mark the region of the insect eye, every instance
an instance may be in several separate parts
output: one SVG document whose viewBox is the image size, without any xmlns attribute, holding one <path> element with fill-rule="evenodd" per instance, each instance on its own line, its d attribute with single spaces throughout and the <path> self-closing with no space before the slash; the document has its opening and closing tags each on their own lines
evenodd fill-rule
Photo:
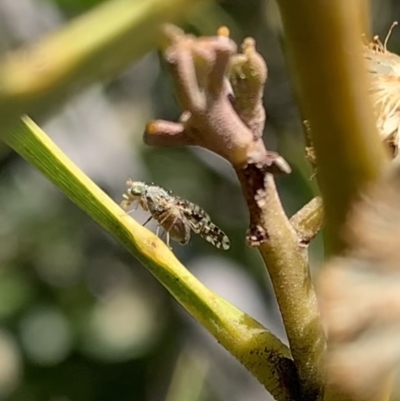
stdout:
<svg viewBox="0 0 400 401">
<path fill-rule="evenodd" d="M 129 192 L 134 196 L 141 196 L 143 193 L 143 185 L 135 184 L 134 184 L 130 187 Z"/>
</svg>

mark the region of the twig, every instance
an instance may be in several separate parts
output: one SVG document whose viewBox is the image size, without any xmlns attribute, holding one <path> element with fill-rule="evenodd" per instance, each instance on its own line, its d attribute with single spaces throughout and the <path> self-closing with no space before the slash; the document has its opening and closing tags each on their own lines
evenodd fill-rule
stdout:
<svg viewBox="0 0 400 401">
<path fill-rule="evenodd" d="M 319 318 L 316 300 L 310 277 L 306 254 L 307 250 L 289 221 L 283 209 L 276 188 L 273 174 L 290 173 L 290 168 L 284 159 L 276 153 L 267 150 L 262 140 L 265 118 L 265 113 L 262 103 L 263 90 L 267 75 L 266 63 L 256 51 L 254 39 L 246 39 L 242 46 L 243 54 L 236 54 L 236 46 L 228 37 L 226 28 L 221 28 L 216 37 L 196 38 L 186 34 L 169 25 L 165 30 L 166 40 L 164 55 L 169 66 L 183 113 L 179 124 L 162 121 L 150 122 L 143 136 L 146 143 L 155 146 L 198 145 L 217 153 L 231 163 L 237 174 L 249 209 L 250 219 L 247 241 L 249 245 L 258 247 L 270 274 L 288 336 L 293 357 L 300 377 L 303 397 L 316 400 L 322 385 L 320 364 L 325 342 Z"/>
<path fill-rule="evenodd" d="M 323 207 L 322 198 L 318 197 L 315 197 L 294 215 L 289 219 L 300 240 L 303 245 L 308 245 L 312 239 L 316 236 L 322 227 L 324 219 L 324 214 Z"/>
<path fill-rule="evenodd" d="M 264 177 L 267 172 L 277 172 L 290 173 L 290 168 L 284 159 L 274 152 L 267 151 L 261 137 L 253 133 L 240 118 L 230 102 L 233 95 L 230 83 L 225 76 L 230 58 L 236 51 L 236 45 L 225 35 L 202 38 L 195 38 L 178 31 L 175 27 L 167 26 L 164 30 L 169 46 L 163 51 L 176 87 L 177 94 L 181 107 L 184 111 L 180 119 L 180 123 L 173 123 L 161 120 L 152 121 L 147 125 L 144 135 L 144 141 L 151 146 L 169 146 L 198 145 L 217 153 L 232 164 L 242 182 L 250 213 L 250 227 L 247 241 L 255 247 L 268 239 L 267 230 L 261 221 L 261 210 L 255 199 L 256 195 L 260 198 L 264 189 Z M 215 84 L 219 88 L 219 92 L 212 89 Z M 252 123 L 248 120 L 248 125 Z"/>
</svg>

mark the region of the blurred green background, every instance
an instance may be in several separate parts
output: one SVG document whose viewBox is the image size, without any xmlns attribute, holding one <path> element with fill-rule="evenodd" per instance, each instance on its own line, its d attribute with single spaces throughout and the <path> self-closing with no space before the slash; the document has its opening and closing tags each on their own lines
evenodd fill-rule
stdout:
<svg viewBox="0 0 400 401">
<path fill-rule="evenodd" d="M 261 385 L 176 304 L 159 283 L 120 246 L 33 168 L 0 143 L 0 400 L 25 401 L 100 401 L 112 400 L 165 401 L 257 401 L 269 398 Z M 221 252 L 196 236 L 185 248 L 174 244 L 174 251 L 186 266 L 209 287 L 260 321 L 285 341 L 285 336 L 268 277 L 257 252 L 247 247 L 244 241 L 248 216 L 235 176 L 225 161 L 201 149 L 154 149 L 142 144 L 142 132 L 147 121 L 154 118 L 176 120 L 180 114 L 169 79 L 159 61 L 157 51 L 152 51 L 111 82 L 99 83 L 70 100 L 50 118 L 36 120 L 72 160 L 116 201 L 120 202 L 126 179 L 152 181 L 202 206 L 230 237 L 232 246 L 228 252 Z M 247 35 L 256 38 L 258 50 L 266 59 L 270 71 L 265 93 L 267 124 L 264 137 L 268 147 L 281 153 L 291 163 L 293 174 L 278 179 L 279 190 L 289 216 L 316 194 L 316 184 L 305 158 L 302 127 L 296 107 L 281 48 L 283 41 L 276 4 L 270 0 L 225 0 L 202 8 L 184 28 L 197 34 L 214 34 L 219 25 L 228 25 L 233 39 L 240 43 Z M 25 44 L 32 43 L 100 3 L 96 0 L 0 0 L 0 51 L 4 54 Z M 395 0 L 376 0 L 371 3 L 374 32 L 384 38 L 392 22 L 400 17 L 400 3 Z M 321 262 L 322 242 L 319 236 L 311 246 L 311 265 L 314 270 Z M 397 27 L 389 42 L 389 50 L 396 52 L 400 46 L 400 31 Z M 148 216 L 138 209 L 131 216 L 143 223 Z"/>
</svg>

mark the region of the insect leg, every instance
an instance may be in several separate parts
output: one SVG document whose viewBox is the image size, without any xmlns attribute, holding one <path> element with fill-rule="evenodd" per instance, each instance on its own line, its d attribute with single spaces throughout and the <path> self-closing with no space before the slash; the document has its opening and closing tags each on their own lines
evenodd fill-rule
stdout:
<svg viewBox="0 0 400 401">
<path fill-rule="evenodd" d="M 167 211 L 158 216 L 157 220 L 158 224 L 156 232 L 157 237 L 161 228 L 163 228 L 163 232 L 161 234 L 160 239 L 162 238 L 165 233 L 166 233 L 166 243 L 169 248 L 172 249 L 170 246 L 169 242 L 170 240 L 170 236 L 168 232 L 162 225 L 170 216 L 171 214 L 171 212 Z M 173 226 L 172 224 L 171 227 Z"/>
<path fill-rule="evenodd" d="M 166 232 L 166 243 L 169 249 L 172 249 L 170 245 L 170 235 L 168 231 L 164 231 Z"/>
<path fill-rule="evenodd" d="M 153 217 L 154 216 L 150 216 L 142 225 L 144 227 Z"/>
<path fill-rule="evenodd" d="M 179 215 L 175 215 L 174 219 L 167 229 L 165 229 L 165 233 L 166 231 L 171 237 L 170 233 L 175 232 L 174 237 L 172 237 L 182 245 L 186 245 L 189 242 L 191 233 L 191 229 L 190 225 L 186 220 L 185 216 L 183 214 L 179 213 Z M 177 235 L 176 229 L 178 226 L 179 228 L 179 237 L 177 237 L 176 233 Z M 178 221 L 178 225 L 176 224 Z M 175 230 L 174 232 L 174 228 L 175 226 Z"/>
<path fill-rule="evenodd" d="M 136 207 L 132 209 L 131 209 L 128 211 L 126 211 L 126 214 L 130 214 L 137 210 L 138 209 L 138 205 L 136 205 Z"/>
<path fill-rule="evenodd" d="M 173 220 L 172 224 L 170 224 L 169 228 L 164 231 L 169 232 L 170 232 L 170 231 L 175 224 L 178 219 L 178 217 L 174 217 L 176 218 Z"/>
<path fill-rule="evenodd" d="M 121 208 L 125 210 L 129 208 L 131 206 L 132 202 L 129 200 L 123 199 L 120 203 Z"/>
<path fill-rule="evenodd" d="M 162 220 L 158 220 L 159 225 L 163 226 L 161 225 L 170 217 L 171 213 L 172 212 L 165 212 L 159 216 L 161 219 Z"/>
</svg>

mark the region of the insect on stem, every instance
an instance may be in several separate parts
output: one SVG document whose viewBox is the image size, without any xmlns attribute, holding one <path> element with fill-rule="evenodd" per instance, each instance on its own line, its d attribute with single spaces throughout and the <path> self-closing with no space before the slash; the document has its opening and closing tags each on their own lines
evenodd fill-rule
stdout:
<svg viewBox="0 0 400 401">
<path fill-rule="evenodd" d="M 170 238 L 184 245 L 188 243 L 190 239 L 192 231 L 200 236 L 208 242 L 220 249 L 226 250 L 230 248 L 230 241 L 223 231 L 212 222 L 208 214 L 198 206 L 184 199 L 174 195 L 170 192 L 158 186 L 137 181 L 127 180 L 127 190 L 123 195 L 121 206 L 125 210 L 135 203 L 141 206 L 143 210 L 150 212 L 150 216 L 143 225 L 144 226 L 152 219 L 156 220 L 158 224 L 156 235 L 158 236 L 160 226 L 166 234 L 166 242 L 169 247 Z"/>
</svg>

